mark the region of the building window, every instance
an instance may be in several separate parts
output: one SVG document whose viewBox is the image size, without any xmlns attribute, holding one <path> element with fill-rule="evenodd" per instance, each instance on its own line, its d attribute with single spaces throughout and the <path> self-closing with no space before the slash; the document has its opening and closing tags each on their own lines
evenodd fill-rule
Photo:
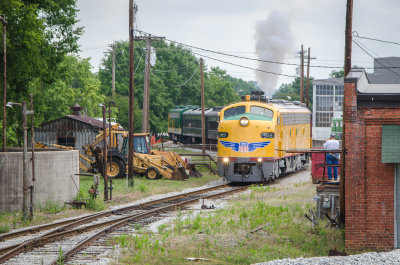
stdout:
<svg viewBox="0 0 400 265">
<path fill-rule="evenodd" d="M 75 147 L 75 138 L 73 137 L 58 137 L 58 142 L 57 140 L 58 145 L 67 146 Z"/>
<path fill-rule="evenodd" d="M 333 111 L 333 97 L 329 96 L 317 96 L 316 99 L 316 111 Z"/>
<path fill-rule="evenodd" d="M 316 115 L 316 127 L 331 127 L 331 122 L 333 115 L 333 113 L 331 112 L 317 112 Z"/>
<path fill-rule="evenodd" d="M 339 107 L 343 106 L 343 96 L 335 96 L 335 106 L 341 106 Z"/>
<path fill-rule="evenodd" d="M 333 95 L 333 91 L 334 87 L 333 85 L 316 85 L 316 95 Z"/>
<path fill-rule="evenodd" d="M 335 85 L 335 95 L 344 95 L 344 86 L 342 85 Z"/>
</svg>

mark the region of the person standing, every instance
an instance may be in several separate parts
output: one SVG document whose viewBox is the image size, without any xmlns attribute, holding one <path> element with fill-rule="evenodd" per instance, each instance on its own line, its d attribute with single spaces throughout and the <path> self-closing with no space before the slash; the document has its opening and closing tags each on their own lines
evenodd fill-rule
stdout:
<svg viewBox="0 0 400 265">
<path fill-rule="evenodd" d="M 339 150 L 339 141 L 335 139 L 335 135 L 336 134 L 332 133 L 329 139 L 324 143 L 323 148 L 326 150 Z M 339 164 L 340 154 L 338 153 L 327 153 L 326 156 L 326 163 L 329 165 L 337 165 Z M 333 181 L 334 179 L 336 181 L 338 177 L 338 167 L 333 167 Z M 328 167 L 328 181 L 332 179 L 332 167 Z"/>
</svg>

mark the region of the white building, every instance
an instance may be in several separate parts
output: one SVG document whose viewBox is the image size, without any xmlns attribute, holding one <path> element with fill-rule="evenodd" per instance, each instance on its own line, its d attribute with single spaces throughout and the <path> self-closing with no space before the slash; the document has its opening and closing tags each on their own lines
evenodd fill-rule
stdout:
<svg viewBox="0 0 400 265">
<path fill-rule="evenodd" d="M 332 123 L 332 119 L 342 118 L 343 108 L 343 103 L 344 85 L 343 78 L 332 78 L 330 79 L 322 79 L 313 81 L 313 117 L 312 138 L 316 140 L 325 140 L 330 137 Z"/>
</svg>

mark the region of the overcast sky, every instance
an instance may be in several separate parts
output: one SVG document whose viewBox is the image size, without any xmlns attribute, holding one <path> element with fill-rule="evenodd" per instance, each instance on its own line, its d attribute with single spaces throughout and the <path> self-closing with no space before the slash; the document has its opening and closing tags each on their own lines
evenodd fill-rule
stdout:
<svg viewBox="0 0 400 265">
<path fill-rule="evenodd" d="M 262 34 L 264 39 L 267 35 L 267 42 L 276 40 L 282 34 L 287 36 L 291 34 L 293 38 L 292 48 L 288 47 L 282 62 L 298 64 L 299 60 L 297 53 L 303 43 L 305 49 L 311 47 L 311 57 L 316 57 L 310 65 L 342 66 L 344 55 L 344 38 L 346 7 L 346 0 L 248 0 L 244 1 L 232 0 L 135 0 L 139 8 L 136 21 L 138 28 L 153 35 L 164 36 L 168 39 L 206 49 L 258 59 L 256 52 L 256 24 L 268 19 L 271 12 L 278 12 L 284 20 L 268 21 L 269 31 L 276 30 L 270 34 Z M 128 40 L 128 14 L 129 0 L 78 0 L 78 12 L 79 25 L 85 27 L 85 32 L 80 41 L 83 58 L 91 57 L 91 62 L 97 72 L 104 53 L 113 41 Z M 400 4 L 399 0 L 354 0 L 353 21 L 353 31 L 357 31 L 360 36 L 386 40 L 400 43 L 399 21 Z M 364 45 L 368 52 L 375 57 L 400 56 L 400 46 L 354 38 Z M 255 71 L 204 58 L 206 65 L 219 67 L 226 70 L 230 75 L 247 80 L 256 80 Z M 373 59 L 353 43 L 352 64 L 365 67 L 372 67 Z M 206 56 L 252 68 L 258 68 L 257 62 L 241 59 L 236 59 L 207 52 L 195 51 Z M 332 69 L 311 68 L 310 75 L 318 79 L 327 78 Z M 296 74 L 295 66 L 284 66 L 281 73 L 292 76 Z M 280 76 L 274 90 L 280 84 L 294 81 L 291 77 Z M 270 74 L 264 74 L 268 77 L 272 78 Z M 287 21 L 287 27 L 282 27 Z"/>
</svg>

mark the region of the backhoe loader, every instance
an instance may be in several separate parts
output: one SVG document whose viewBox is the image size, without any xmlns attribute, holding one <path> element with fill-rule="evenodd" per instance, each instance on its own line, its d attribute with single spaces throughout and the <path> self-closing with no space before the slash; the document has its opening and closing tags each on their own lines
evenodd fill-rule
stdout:
<svg viewBox="0 0 400 265">
<path fill-rule="evenodd" d="M 135 133 L 133 144 L 134 152 L 133 165 L 135 174 L 140 174 L 144 175 L 149 179 L 157 179 L 162 177 L 173 180 L 181 180 L 188 179 L 188 173 L 189 169 L 186 164 L 179 155 L 174 152 L 167 152 L 151 150 L 150 139 L 150 135 L 146 133 Z M 124 177 L 127 170 L 128 160 L 127 156 L 128 152 L 128 132 L 118 130 L 119 124 L 111 125 L 111 129 L 106 131 L 106 138 L 108 142 L 107 161 L 107 174 L 109 178 L 113 178 Z M 86 172 L 97 173 L 102 173 L 103 166 L 103 159 L 102 144 L 104 132 L 102 130 L 92 142 L 83 146 L 84 154 L 80 154 L 80 168 Z M 72 147 L 57 145 L 48 145 L 36 142 L 36 147 L 43 148 L 50 146 L 57 148 L 68 149 L 73 149 Z M 109 136 L 111 130 L 111 140 L 109 142 Z M 118 144 L 122 141 L 122 145 Z"/>
</svg>

